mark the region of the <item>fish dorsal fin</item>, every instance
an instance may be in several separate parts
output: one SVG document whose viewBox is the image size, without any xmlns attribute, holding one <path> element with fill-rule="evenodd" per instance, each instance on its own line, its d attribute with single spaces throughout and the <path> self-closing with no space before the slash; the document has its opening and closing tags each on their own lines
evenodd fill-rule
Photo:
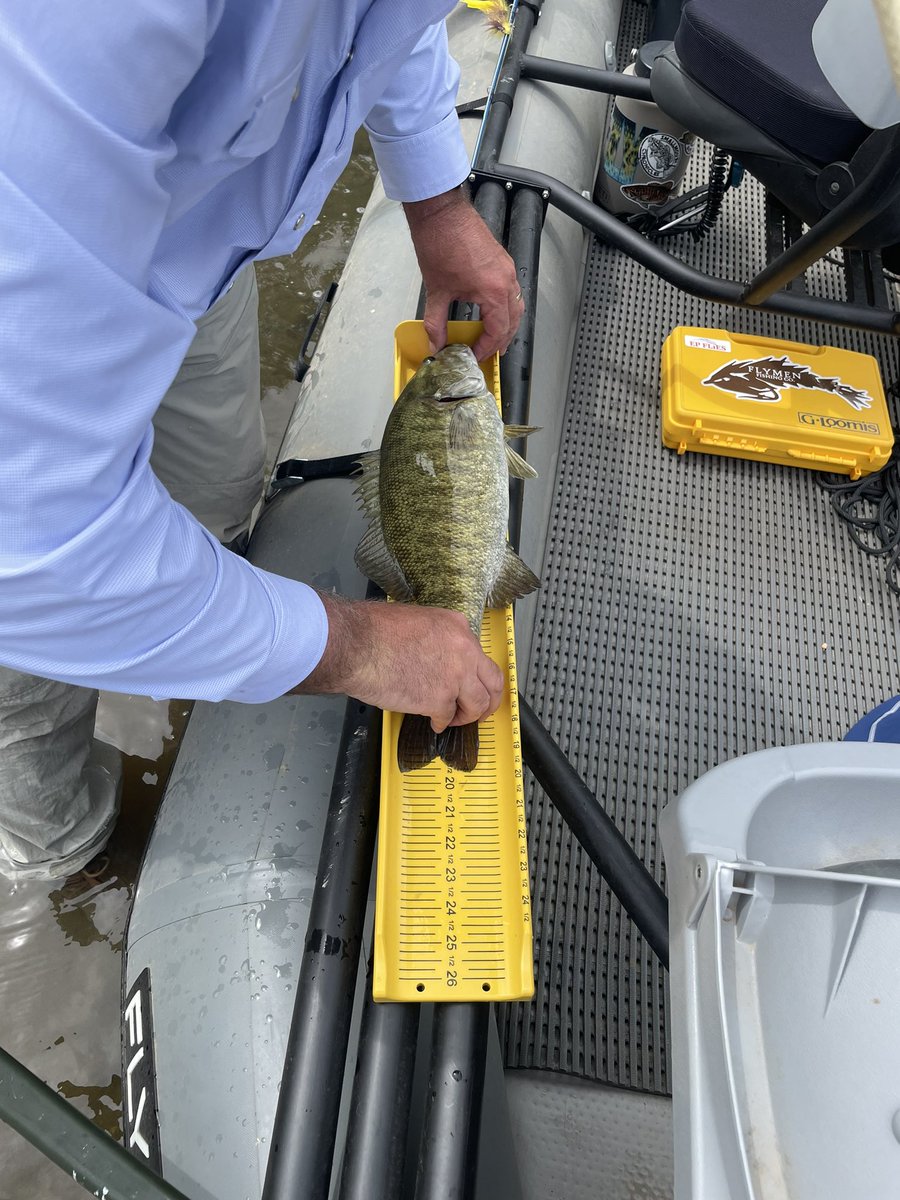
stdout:
<svg viewBox="0 0 900 1200">
<path fill-rule="evenodd" d="M 540 580 L 507 543 L 499 574 L 487 598 L 486 608 L 501 608 L 529 594 L 540 586 Z"/>
<path fill-rule="evenodd" d="M 536 478 L 538 474 L 536 470 L 529 464 L 515 451 L 509 445 L 505 445 L 505 449 L 508 471 L 510 475 L 520 478 Z"/>
<path fill-rule="evenodd" d="M 361 508 L 370 520 L 376 519 L 380 520 L 379 485 L 380 481 L 380 451 L 373 451 L 359 455 L 360 471 L 356 477 L 358 481 L 355 491 Z"/>
<path fill-rule="evenodd" d="M 379 494 L 380 470 L 380 451 L 360 455 L 361 472 L 355 493 L 362 509 L 369 520 L 369 526 L 355 553 L 355 561 L 360 570 L 387 594 L 396 600 L 411 601 L 413 596 L 402 570 L 384 541 Z"/>
<path fill-rule="evenodd" d="M 541 427 L 525 425 L 512 425 L 504 425 L 504 437 L 508 440 L 512 440 L 526 437 L 533 433 L 539 432 Z"/>
</svg>

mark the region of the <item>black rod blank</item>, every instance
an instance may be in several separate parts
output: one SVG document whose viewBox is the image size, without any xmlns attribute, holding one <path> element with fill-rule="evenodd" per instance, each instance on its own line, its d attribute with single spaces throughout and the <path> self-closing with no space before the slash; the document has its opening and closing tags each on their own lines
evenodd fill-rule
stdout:
<svg viewBox="0 0 900 1200">
<path fill-rule="evenodd" d="M 524 305 L 524 313 L 515 337 L 501 360 L 500 373 L 504 423 L 525 426 L 528 422 L 537 300 L 540 245 L 544 211 L 542 196 L 531 189 L 519 189 L 514 193 L 511 205 L 508 250 L 515 264 Z M 523 479 L 510 477 L 510 513 L 509 534 L 512 545 L 517 548 L 520 540 L 522 517 Z M 511 442 L 512 449 L 526 457 L 523 439 Z"/>
<path fill-rule="evenodd" d="M 85 1189 L 108 1200 L 187 1200 L 183 1194 L 154 1173 L 4 1050 L 0 1049 L 0 1119 L 8 1124 Z"/>
</svg>

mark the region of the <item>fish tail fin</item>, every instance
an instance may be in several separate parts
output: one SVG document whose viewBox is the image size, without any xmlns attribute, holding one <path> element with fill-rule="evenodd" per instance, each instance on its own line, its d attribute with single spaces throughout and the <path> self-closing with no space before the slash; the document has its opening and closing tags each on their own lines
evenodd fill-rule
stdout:
<svg viewBox="0 0 900 1200">
<path fill-rule="evenodd" d="M 440 734 L 435 733 L 427 716 L 406 714 L 403 719 L 398 737 L 397 752 L 399 769 L 404 773 L 426 767 L 438 756 L 449 767 L 457 771 L 472 772 L 477 765 L 479 745 L 478 723 L 450 727 Z"/>
<path fill-rule="evenodd" d="M 432 729 L 429 717 L 407 713 L 403 718 L 398 738 L 397 750 L 398 764 L 401 772 L 408 772 L 427 766 L 440 753 L 442 735 L 436 734 Z"/>
<path fill-rule="evenodd" d="M 469 772 L 473 771 L 477 765 L 479 746 L 478 722 L 448 728 L 441 737 L 440 755 L 445 764 L 455 770 Z"/>
</svg>

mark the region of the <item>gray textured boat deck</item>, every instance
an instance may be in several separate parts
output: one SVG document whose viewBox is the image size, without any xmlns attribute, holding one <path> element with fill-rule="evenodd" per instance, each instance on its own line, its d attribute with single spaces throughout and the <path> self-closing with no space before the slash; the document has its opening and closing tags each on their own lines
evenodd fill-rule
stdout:
<svg viewBox="0 0 900 1200">
<path fill-rule="evenodd" d="M 840 738 L 863 713 L 900 690 L 897 637 L 900 602 L 885 585 L 882 564 L 855 548 L 811 471 L 665 450 L 660 441 L 659 366 L 662 340 L 676 324 L 715 326 L 811 343 L 825 342 L 878 355 L 886 388 L 899 378 L 895 341 L 713 305 L 682 295 L 618 252 L 595 242 L 590 251 L 571 374 L 532 661 L 519 669 L 536 710 L 657 879 L 665 879 L 656 832 L 659 809 L 698 776 L 723 760 L 763 747 Z M 509 1068 L 541 1068 L 661 1095 L 672 1091 L 665 1030 L 666 976 L 539 788 L 532 786 L 529 804 L 537 984 L 535 1001 L 511 1007 L 503 1016 L 504 1057 Z M 704 270 L 741 280 L 764 262 L 762 190 L 749 178 L 727 197 L 720 224 L 700 247 L 680 237 L 677 252 Z M 809 275 L 810 292 L 842 295 L 842 271 L 826 263 Z"/>
</svg>

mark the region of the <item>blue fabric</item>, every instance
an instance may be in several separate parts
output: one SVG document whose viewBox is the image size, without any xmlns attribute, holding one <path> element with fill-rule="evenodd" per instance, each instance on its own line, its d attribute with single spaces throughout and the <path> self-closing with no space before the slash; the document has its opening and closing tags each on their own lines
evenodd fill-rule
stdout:
<svg viewBox="0 0 900 1200">
<path fill-rule="evenodd" d="M 900 743 L 900 696 L 895 696 L 885 701 L 863 717 L 858 722 L 845 736 L 844 740 L 850 741 Z"/>
<path fill-rule="evenodd" d="M 351 153 L 354 132 L 366 117 L 388 195 L 405 201 L 426 198 L 460 184 L 469 168 L 454 109 L 459 70 L 449 57 L 443 23 L 451 0 L 148 0 L 130 3 L 30 1 L 3 5 L 0 14 L 0 509 L 0 662 L 19 670 L 87 686 L 168 696 L 265 701 L 307 676 L 323 652 L 328 628 L 322 604 L 308 587 L 256 569 L 223 549 L 160 487 L 149 466 L 152 415 L 174 377 L 194 334 L 194 324 L 246 261 L 295 251 Z"/>
<path fill-rule="evenodd" d="M 676 52 L 687 74 L 743 117 L 794 152 L 824 164 L 850 157 L 869 131 L 841 101 L 823 75 L 812 48 L 812 27 L 826 0 L 686 0 L 675 39 Z"/>
</svg>

